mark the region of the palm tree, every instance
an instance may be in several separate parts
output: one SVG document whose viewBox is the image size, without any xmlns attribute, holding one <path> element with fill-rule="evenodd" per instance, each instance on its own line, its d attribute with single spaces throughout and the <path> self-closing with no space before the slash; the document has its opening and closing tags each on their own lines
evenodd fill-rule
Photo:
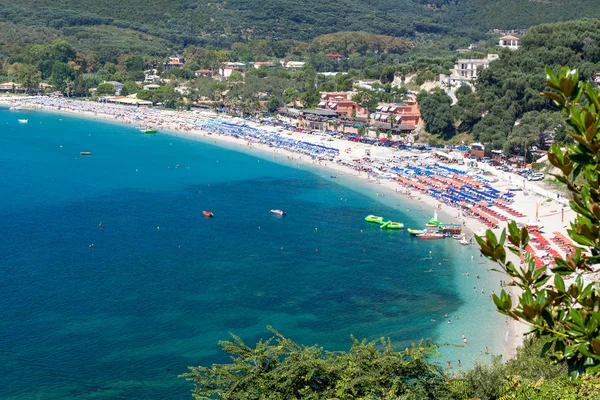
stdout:
<svg viewBox="0 0 600 400">
<path fill-rule="evenodd" d="M 333 121 L 332 125 L 335 131 L 337 132 L 338 126 L 339 126 L 337 121 Z"/>
<path fill-rule="evenodd" d="M 361 137 L 365 136 L 366 132 L 366 129 L 364 125 L 360 125 L 357 130 L 360 137 L 361 135 Z"/>
<path fill-rule="evenodd" d="M 381 134 L 381 130 L 380 127 L 377 127 L 376 130 L 376 137 L 379 138 Z"/>
<path fill-rule="evenodd" d="M 391 114 L 389 118 L 390 118 L 390 128 L 393 129 L 394 127 L 394 123 L 395 123 L 397 118 L 395 114 Z"/>
</svg>

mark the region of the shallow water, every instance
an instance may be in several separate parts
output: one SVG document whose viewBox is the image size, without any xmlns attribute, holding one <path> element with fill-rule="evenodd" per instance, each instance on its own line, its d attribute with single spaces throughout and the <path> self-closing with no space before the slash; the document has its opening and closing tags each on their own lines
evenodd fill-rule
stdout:
<svg viewBox="0 0 600 400">
<path fill-rule="evenodd" d="M 267 324 L 302 344 L 319 344 L 328 349 L 349 349 L 351 333 L 360 338 L 390 337 L 401 346 L 424 337 L 460 345 L 462 331 L 470 338 L 467 348 L 446 347 L 440 361 L 461 359 L 464 367 L 487 345 L 491 352 L 502 352 L 504 324 L 487 297 L 498 285 L 499 276 L 486 274 L 474 247 L 462 247 L 454 240 L 420 241 L 403 232 L 382 231 L 362 220 L 372 212 L 417 228 L 431 217 L 390 196 L 372 197 L 373 188 L 347 179 L 342 185 L 322 171 L 308 167 L 303 170 L 198 141 L 166 134 L 144 135 L 131 127 L 57 115 L 0 109 L 0 267 L 0 398 L 11 399 L 160 399 L 189 398 L 190 384 L 176 377 L 189 366 L 227 360 L 216 345 L 233 332 L 250 344 L 269 335 Z M 271 208 L 285 209 L 289 215 L 281 219 L 268 213 Z M 213 211 L 215 218 L 203 218 L 202 210 Z M 93 151 L 93 156 L 81 157 L 79 151 Z M 29 118 L 29 124 L 17 124 L 18 118 Z"/>
</svg>

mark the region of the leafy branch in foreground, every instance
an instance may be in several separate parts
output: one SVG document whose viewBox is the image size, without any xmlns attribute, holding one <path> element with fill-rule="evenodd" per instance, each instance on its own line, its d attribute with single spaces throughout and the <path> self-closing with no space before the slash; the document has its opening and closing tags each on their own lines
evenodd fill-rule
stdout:
<svg viewBox="0 0 600 400">
<path fill-rule="evenodd" d="M 189 367 L 190 372 L 180 376 L 195 383 L 193 394 L 196 399 L 296 399 L 396 399 L 405 394 L 416 398 L 443 398 L 449 389 L 442 368 L 427 361 L 429 356 L 437 353 L 436 346 L 424 341 L 402 351 L 396 351 L 389 340 L 381 339 L 369 342 L 352 338 L 352 346 L 349 352 L 330 352 L 316 346 L 301 346 L 272 329 L 267 327 L 275 336 L 265 341 L 259 341 L 255 348 L 248 347 L 239 337 L 232 335 L 233 340 L 220 342 L 223 351 L 231 355 L 231 362 L 227 364 L 214 364 L 210 367 Z"/>
<path fill-rule="evenodd" d="M 550 99 L 565 115 L 569 134 L 576 143 L 563 150 L 555 143 L 548 155 L 550 162 L 563 173 L 555 175 L 557 180 L 566 184 L 571 195 L 570 206 L 577 215 L 568 230 L 569 237 L 578 245 L 573 253 L 554 259 L 556 265 L 551 268 L 547 265 L 537 269 L 533 257 L 524 251 L 529 241 L 529 234 L 526 228 L 518 229 L 516 222 L 511 222 L 498 239 L 490 230 L 484 238 L 476 237 L 484 255 L 497 263 L 512 279 L 511 285 L 522 289 L 522 294 L 515 305 L 505 290 L 492 297 L 499 312 L 530 325 L 531 332 L 546 341 L 541 353 L 549 353 L 553 361 L 566 363 L 572 372 L 600 373 L 600 290 L 593 283 L 585 284 L 582 274 L 593 271 L 591 265 L 597 262 L 600 257 L 600 167 L 600 96 L 597 89 L 591 84 L 579 80 L 579 71 L 563 67 L 557 75 L 546 66 L 546 83 L 553 90 L 542 93 L 543 97 Z M 507 238 L 510 251 L 525 261 L 519 267 L 507 260 L 506 243 Z M 575 279 L 567 286 L 562 276 L 576 274 Z M 554 286 L 545 286 L 552 277 Z"/>
</svg>

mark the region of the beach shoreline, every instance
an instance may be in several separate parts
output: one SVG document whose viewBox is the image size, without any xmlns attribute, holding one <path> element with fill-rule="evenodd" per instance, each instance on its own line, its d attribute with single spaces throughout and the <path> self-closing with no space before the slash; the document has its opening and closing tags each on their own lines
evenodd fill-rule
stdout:
<svg viewBox="0 0 600 400">
<path fill-rule="evenodd" d="M 470 236 L 485 229 L 485 225 L 476 219 L 461 215 L 460 211 L 427 195 L 418 193 L 412 194 L 409 190 L 390 180 L 378 181 L 370 178 L 369 173 L 362 173 L 334 162 L 326 161 L 319 162 L 305 155 L 292 153 L 276 148 L 271 148 L 266 144 L 254 142 L 250 144 L 241 139 L 222 134 L 211 133 L 201 129 L 184 129 L 176 124 L 166 124 L 159 127 L 170 135 L 192 138 L 215 145 L 257 156 L 264 159 L 299 168 L 328 173 L 334 172 L 340 184 L 355 189 L 353 182 L 357 180 L 373 190 L 367 194 L 382 201 L 383 196 L 399 199 L 414 208 L 418 207 L 426 212 L 437 211 L 441 219 L 454 223 L 463 223 L 465 232 Z M 18 102 L 23 109 L 69 115 L 107 122 L 111 122 L 123 125 L 144 124 L 152 121 L 136 120 L 116 115 L 112 116 L 100 113 L 72 110 L 65 107 L 61 108 L 29 104 L 20 97 Z M 505 337 L 504 355 L 508 358 L 512 358 L 516 353 L 516 348 L 522 343 L 523 335 L 527 330 L 527 326 L 510 319 Z M 366 149 L 383 150 L 366 144 L 349 142 L 336 139 L 330 145 L 340 147 L 340 155 L 343 147 L 352 148 L 353 154 L 364 154 Z M 303 134 L 292 134 L 291 137 L 305 140 L 312 139 Z M 12 105 L 13 101 L 0 98 L 0 104 Z"/>
</svg>

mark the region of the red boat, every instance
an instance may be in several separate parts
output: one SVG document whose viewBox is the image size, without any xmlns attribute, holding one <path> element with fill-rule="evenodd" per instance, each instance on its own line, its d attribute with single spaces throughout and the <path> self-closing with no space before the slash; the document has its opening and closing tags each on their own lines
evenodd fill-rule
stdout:
<svg viewBox="0 0 600 400">
<path fill-rule="evenodd" d="M 443 239 L 444 237 L 444 235 L 437 233 L 425 233 L 421 234 L 418 234 L 415 236 L 421 239 Z"/>
<path fill-rule="evenodd" d="M 203 211 L 203 215 L 206 217 L 212 217 L 214 216 L 212 212 L 208 211 Z"/>
</svg>

